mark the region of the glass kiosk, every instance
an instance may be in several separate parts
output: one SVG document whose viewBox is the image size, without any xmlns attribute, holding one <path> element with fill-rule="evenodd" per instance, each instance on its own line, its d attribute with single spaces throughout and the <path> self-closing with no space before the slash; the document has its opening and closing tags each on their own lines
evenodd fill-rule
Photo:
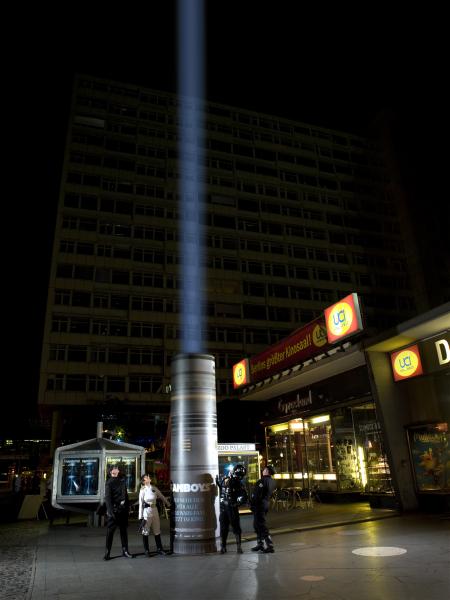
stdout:
<svg viewBox="0 0 450 600">
<path fill-rule="evenodd" d="M 236 443 L 222 444 L 218 443 L 218 455 L 219 473 L 221 477 L 231 470 L 238 464 L 244 465 L 246 469 L 246 476 L 243 481 L 250 498 L 251 492 L 258 479 L 261 477 L 260 466 L 261 457 L 259 452 L 256 448 L 256 445 L 252 443 Z M 245 506 L 240 508 L 239 512 L 244 513 L 250 512 L 248 508 Z"/>
<path fill-rule="evenodd" d="M 145 451 L 144 447 L 124 443 L 98 437 L 97 438 L 58 448 L 55 452 L 52 488 L 52 505 L 56 508 L 68 510 L 75 512 L 88 513 L 94 512 L 104 502 L 105 484 L 110 464 L 119 463 L 121 467 L 121 473 L 125 478 L 131 504 L 138 499 L 140 484 L 140 479 L 145 469 Z"/>
</svg>

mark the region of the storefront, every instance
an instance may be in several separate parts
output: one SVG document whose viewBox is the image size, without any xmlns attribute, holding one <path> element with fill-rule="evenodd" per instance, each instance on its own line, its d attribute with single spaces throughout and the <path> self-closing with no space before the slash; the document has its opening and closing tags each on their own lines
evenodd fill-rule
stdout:
<svg viewBox="0 0 450 600">
<path fill-rule="evenodd" d="M 235 381 L 243 383 L 242 401 L 267 400 L 267 407 L 265 424 L 266 460 L 275 467 L 280 486 L 292 488 L 309 493 L 313 491 L 323 500 L 338 501 L 357 499 L 374 491 L 393 498 L 394 494 L 383 434 L 372 393 L 372 388 L 360 335 L 363 329 L 357 296 L 353 293 L 326 311 L 324 316 L 300 329 L 259 355 L 239 363 L 235 368 Z"/>
<path fill-rule="evenodd" d="M 276 478 L 282 480 L 285 486 L 316 490 L 322 499 L 348 499 L 375 492 L 393 496 L 392 483 L 380 425 L 377 416 L 374 401 L 368 401 L 338 408 L 327 413 L 314 416 L 297 417 L 283 423 L 266 426 L 266 444 L 268 461 L 275 466 L 277 471 Z"/>
<path fill-rule="evenodd" d="M 267 400 L 265 427 L 266 438 L 265 459 L 276 467 L 279 486 L 318 492 L 322 500 L 335 501 L 364 498 L 373 506 L 394 507 L 411 510 L 430 502 L 430 495 L 441 500 L 436 506 L 448 504 L 449 467 L 448 432 L 450 398 L 448 338 L 449 311 L 447 305 L 418 318 L 414 321 L 397 327 L 395 331 L 372 340 L 365 340 L 357 296 L 353 294 L 325 311 L 323 320 L 318 319 L 259 355 L 243 360 L 234 367 L 234 380 L 241 389 L 241 401 Z M 423 353 L 423 374 L 408 381 L 395 381 L 390 357 L 405 346 L 405 339 L 408 344 L 418 342 Z M 424 349 L 439 341 L 439 357 L 433 362 Z M 403 355 L 399 358 L 406 366 L 411 359 Z M 348 307 L 354 322 L 344 314 Z M 343 325 L 341 333 L 330 328 Z M 405 338 L 404 330 L 412 334 Z M 437 335 L 437 340 L 427 339 Z"/>
<path fill-rule="evenodd" d="M 383 417 L 383 428 L 388 439 L 396 486 L 399 490 L 401 505 L 405 510 L 420 509 L 435 511 L 450 511 L 450 304 L 448 303 L 398 326 L 395 331 L 368 342 L 366 349 L 373 380 L 373 390 Z"/>
</svg>

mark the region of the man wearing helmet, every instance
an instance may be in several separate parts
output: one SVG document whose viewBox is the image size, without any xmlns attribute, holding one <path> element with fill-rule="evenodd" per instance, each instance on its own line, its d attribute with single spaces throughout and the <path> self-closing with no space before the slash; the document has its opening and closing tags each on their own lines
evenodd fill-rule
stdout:
<svg viewBox="0 0 450 600">
<path fill-rule="evenodd" d="M 241 540 L 241 532 L 239 510 L 239 506 L 247 502 L 248 498 L 247 492 L 242 482 L 246 474 L 246 469 L 242 464 L 237 464 L 234 469 L 220 479 L 216 476 L 216 483 L 220 492 L 220 514 L 219 518 L 220 526 L 221 547 L 220 551 L 223 555 L 227 550 L 226 545 L 230 524 L 236 538 L 237 546 L 237 553 L 242 553 Z"/>
<path fill-rule="evenodd" d="M 269 509 L 269 501 L 272 494 L 276 487 L 275 481 L 271 478 L 275 472 L 274 468 L 270 465 L 263 467 L 262 478 L 257 481 L 253 490 L 250 502 L 250 507 L 254 517 L 254 529 L 257 535 L 257 544 L 251 551 L 260 551 L 266 553 L 273 553 L 274 549 L 273 542 L 270 536 L 266 521 L 266 516 Z M 264 540 L 266 543 L 266 547 L 264 547 Z"/>
</svg>

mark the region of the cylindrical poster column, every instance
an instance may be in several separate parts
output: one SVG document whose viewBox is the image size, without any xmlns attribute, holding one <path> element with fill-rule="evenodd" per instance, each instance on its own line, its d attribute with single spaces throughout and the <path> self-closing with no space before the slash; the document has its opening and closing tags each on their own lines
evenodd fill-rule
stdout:
<svg viewBox="0 0 450 600">
<path fill-rule="evenodd" d="M 218 498 L 215 478 L 218 473 L 217 429 L 215 365 L 213 356 L 205 354 L 179 354 L 174 357 L 171 364 L 172 380 L 171 409 L 171 475 L 174 506 L 174 552 L 181 554 L 203 554 L 217 551 L 218 525 Z"/>
</svg>

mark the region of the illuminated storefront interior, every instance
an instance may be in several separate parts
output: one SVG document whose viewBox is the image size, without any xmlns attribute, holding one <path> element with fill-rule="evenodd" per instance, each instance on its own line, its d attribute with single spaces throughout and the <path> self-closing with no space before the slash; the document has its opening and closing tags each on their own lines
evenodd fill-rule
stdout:
<svg viewBox="0 0 450 600">
<path fill-rule="evenodd" d="M 276 476 L 282 486 L 304 489 L 316 489 L 323 492 L 374 493 L 393 494 L 392 482 L 382 438 L 381 428 L 377 418 L 375 405 L 372 401 L 357 405 L 338 408 L 326 414 L 291 419 L 285 422 L 266 426 L 266 437 L 267 461 L 276 467 Z"/>
</svg>

